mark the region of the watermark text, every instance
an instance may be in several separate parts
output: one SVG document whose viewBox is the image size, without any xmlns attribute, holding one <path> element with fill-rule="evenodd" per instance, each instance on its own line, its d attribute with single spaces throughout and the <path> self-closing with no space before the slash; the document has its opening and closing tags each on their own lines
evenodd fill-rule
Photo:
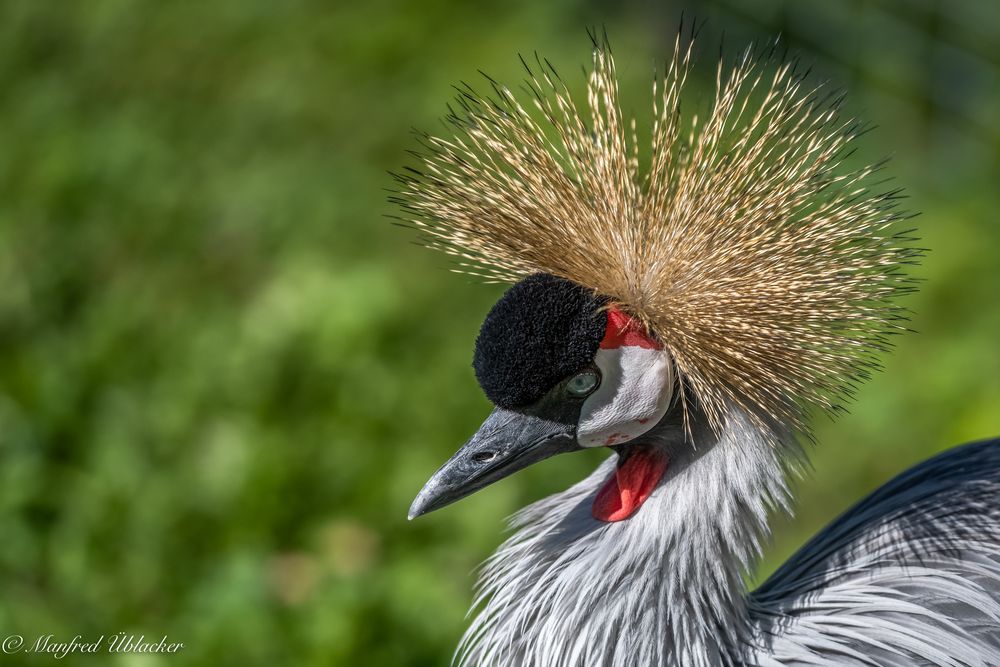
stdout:
<svg viewBox="0 0 1000 667">
<path fill-rule="evenodd" d="M 49 654 L 58 661 L 72 654 L 121 653 L 163 653 L 168 654 L 181 652 L 185 643 L 171 640 L 166 634 L 159 638 L 120 632 L 112 635 L 101 635 L 97 637 L 85 637 L 78 635 L 71 638 L 64 638 L 51 634 L 26 638 L 15 633 L 6 637 L 0 643 L 0 649 L 5 654 L 29 653 L 36 654 Z"/>
</svg>

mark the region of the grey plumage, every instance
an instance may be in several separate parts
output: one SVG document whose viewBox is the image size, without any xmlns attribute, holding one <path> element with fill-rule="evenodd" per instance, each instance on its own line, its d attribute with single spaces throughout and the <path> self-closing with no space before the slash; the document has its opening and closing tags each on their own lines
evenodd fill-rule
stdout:
<svg viewBox="0 0 1000 667">
<path fill-rule="evenodd" d="M 592 497 L 614 468 L 614 455 L 580 484 L 526 508 L 514 518 L 515 534 L 486 562 L 480 584 L 479 611 L 456 656 L 461 665 L 609 666 L 676 665 L 1000 665 L 1000 441 L 961 447 L 917 466 L 878 490 L 820 533 L 754 593 L 747 595 L 743 578 L 757 562 L 771 509 L 788 509 L 788 476 L 803 459 L 795 440 L 784 434 L 777 449 L 750 419 L 733 410 L 726 431 L 715 437 L 702 416 L 696 423 L 694 445 L 685 440 L 679 419 L 668 420 L 649 435 L 671 455 L 671 468 L 640 513 L 627 522 L 603 523 L 590 516 Z"/>
<path fill-rule="evenodd" d="M 1000 665 L 1000 441 L 994 440 L 967 445 L 945 452 L 907 471 L 866 498 L 816 536 L 751 596 L 749 601 L 758 634 L 760 664 L 817 664 L 906 665 Z"/>
</svg>

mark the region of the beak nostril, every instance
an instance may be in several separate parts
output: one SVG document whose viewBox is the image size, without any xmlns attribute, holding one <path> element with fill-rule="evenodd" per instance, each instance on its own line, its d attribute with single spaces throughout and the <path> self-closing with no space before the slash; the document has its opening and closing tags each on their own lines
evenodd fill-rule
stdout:
<svg viewBox="0 0 1000 667">
<path fill-rule="evenodd" d="M 493 451 L 484 451 L 480 452 L 477 452 L 472 455 L 472 460 L 478 463 L 484 463 L 490 461 L 496 457 L 497 453 Z"/>
</svg>

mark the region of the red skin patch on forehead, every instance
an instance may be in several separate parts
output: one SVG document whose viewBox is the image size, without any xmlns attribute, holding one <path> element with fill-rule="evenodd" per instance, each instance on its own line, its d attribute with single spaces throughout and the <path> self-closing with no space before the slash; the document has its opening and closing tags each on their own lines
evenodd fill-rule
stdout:
<svg viewBox="0 0 1000 667">
<path fill-rule="evenodd" d="M 621 463 L 596 496 L 592 508 L 592 514 L 595 519 L 606 522 L 620 521 L 631 517 L 649 497 L 666 471 L 669 461 L 661 452 L 646 447 L 632 453 Z"/>
<path fill-rule="evenodd" d="M 664 349 L 661 344 L 649 336 L 640 322 L 613 306 L 607 313 L 607 325 L 605 335 L 600 344 L 600 349 L 617 349 L 623 347 L 638 347 L 648 349 Z"/>
</svg>

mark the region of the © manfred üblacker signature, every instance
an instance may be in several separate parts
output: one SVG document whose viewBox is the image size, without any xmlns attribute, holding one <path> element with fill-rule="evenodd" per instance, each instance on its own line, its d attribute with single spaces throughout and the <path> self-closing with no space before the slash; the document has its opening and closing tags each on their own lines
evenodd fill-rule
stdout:
<svg viewBox="0 0 1000 667">
<path fill-rule="evenodd" d="M 26 638 L 22 635 L 14 634 L 7 636 L 0 645 L 0 649 L 6 654 L 27 653 L 51 655 L 54 659 L 61 659 L 71 654 L 122 653 L 176 653 L 184 649 L 184 643 L 170 640 L 166 634 L 160 638 L 148 638 L 142 634 L 131 634 L 124 632 L 87 638 L 77 635 L 69 639 L 57 637 L 53 634 Z"/>
</svg>

